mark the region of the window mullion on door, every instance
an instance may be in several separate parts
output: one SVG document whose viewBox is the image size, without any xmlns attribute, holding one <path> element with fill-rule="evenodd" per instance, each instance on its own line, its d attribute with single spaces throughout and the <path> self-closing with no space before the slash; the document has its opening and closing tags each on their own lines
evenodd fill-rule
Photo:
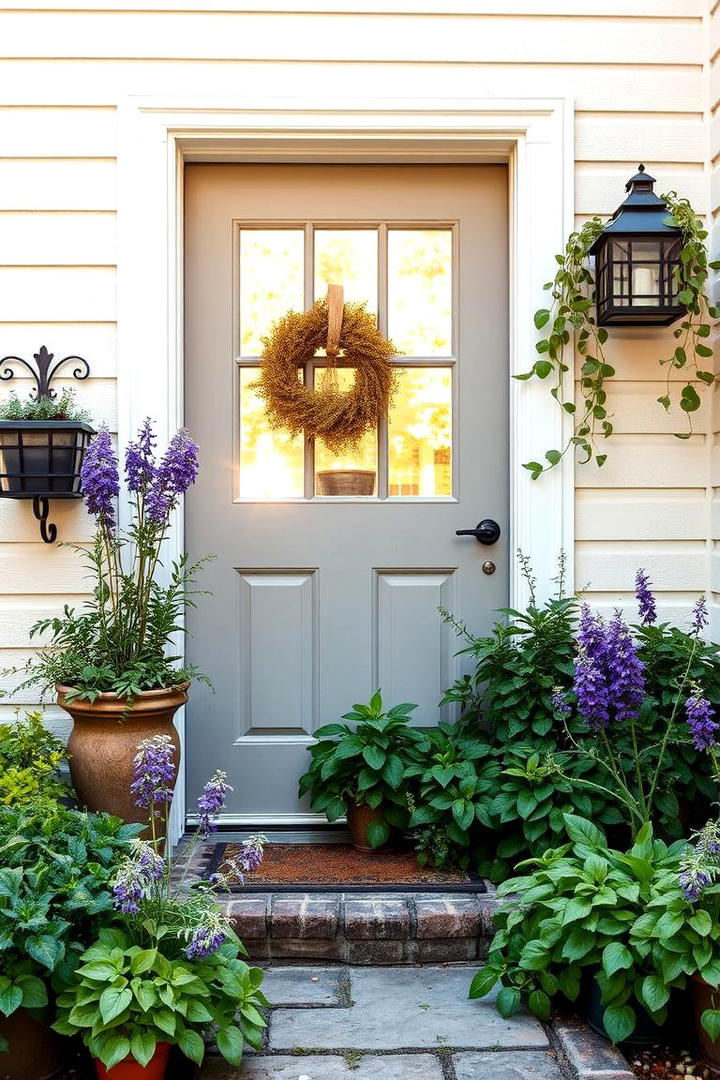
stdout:
<svg viewBox="0 0 720 1080">
<path fill-rule="evenodd" d="M 378 326 L 381 334 L 387 338 L 388 320 L 388 289 L 387 256 L 388 252 L 387 227 L 386 223 L 380 223 L 378 229 Z M 383 500 L 388 498 L 389 489 L 388 444 L 388 417 L 384 416 L 380 421 L 378 428 L 378 468 L 377 487 L 378 499 Z"/>
<path fill-rule="evenodd" d="M 315 274 L 314 269 L 314 227 L 312 223 L 305 224 L 304 275 L 304 304 L 305 310 L 309 310 L 315 300 L 314 293 Z M 314 440 L 304 435 L 304 499 L 313 499 L 315 495 L 315 449 Z M 305 363 L 304 372 L 305 384 L 314 389 L 314 362 Z"/>
</svg>

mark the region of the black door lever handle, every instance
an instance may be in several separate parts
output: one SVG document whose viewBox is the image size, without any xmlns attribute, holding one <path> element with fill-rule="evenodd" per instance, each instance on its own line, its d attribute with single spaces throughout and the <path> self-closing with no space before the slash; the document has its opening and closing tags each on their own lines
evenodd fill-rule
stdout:
<svg viewBox="0 0 720 1080">
<path fill-rule="evenodd" d="M 479 543 L 488 546 L 495 544 L 501 535 L 501 529 L 497 522 L 491 519 L 485 519 L 478 523 L 475 529 L 456 530 L 456 535 L 461 536 L 474 536 Z"/>
</svg>

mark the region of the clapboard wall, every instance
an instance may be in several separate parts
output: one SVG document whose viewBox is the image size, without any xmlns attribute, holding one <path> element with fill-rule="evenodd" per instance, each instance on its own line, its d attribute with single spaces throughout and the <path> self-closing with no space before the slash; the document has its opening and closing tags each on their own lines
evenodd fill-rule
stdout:
<svg viewBox="0 0 720 1080">
<path fill-rule="evenodd" d="M 622 198 L 624 182 L 642 160 L 660 184 L 688 195 L 700 213 L 718 212 L 720 183 L 709 184 L 710 107 L 720 96 L 720 73 L 715 60 L 718 18 L 702 0 L 448 0 L 438 15 L 435 0 L 227 0 L 154 0 L 147 4 L 82 0 L 20 0 L 0 11 L 0 353 L 28 354 L 44 343 L 57 353 L 78 352 L 92 360 L 92 378 L 81 393 L 95 416 L 115 429 L 116 108 L 129 95 L 256 95 L 346 97 L 371 91 L 378 96 L 411 99 L 439 93 L 452 97 L 570 96 L 575 102 L 576 209 L 579 223 L 594 214 L 609 214 Z M 609 351 L 619 371 L 610 401 L 617 428 L 604 469 L 588 466 L 577 470 L 576 579 L 604 607 L 627 601 L 637 565 L 649 570 L 667 615 L 679 614 L 708 583 L 714 475 L 710 477 L 712 409 L 704 406 L 691 441 L 674 439 L 680 419 L 665 416 L 655 400 L 661 392 L 658 356 L 672 344 L 669 331 L 615 333 Z M 29 656 L 28 627 L 35 618 L 81 596 L 85 587 L 77 559 L 67 547 L 43 547 L 28 504 L 0 502 L 0 668 Z M 89 524 L 80 507 L 55 503 L 52 510 L 63 540 L 84 540 Z"/>
</svg>

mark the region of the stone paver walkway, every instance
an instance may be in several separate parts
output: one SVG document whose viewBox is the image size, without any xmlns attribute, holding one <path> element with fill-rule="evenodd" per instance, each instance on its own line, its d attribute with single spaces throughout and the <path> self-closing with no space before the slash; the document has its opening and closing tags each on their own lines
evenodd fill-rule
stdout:
<svg viewBox="0 0 720 1080">
<path fill-rule="evenodd" d="M 536 1019 L 523 1011 L 507 1021 L 500 1017 L 490 999 L 470 1001 L 466 995 L 476 965 L 461 964 L 419 967 L 360 968 L 317 966 L 269 966 L 264 989 L 272 1006 L 264 1051 L 247 1057 L 241 1069 L 228 1066 L 219 1058 L 207 1058 L 201 1073 L 202 1080 L 564 1080 L 568 1078 L 626 1080 L 623 1058 L 604 1043 L 594 1048 L 593 1035 L 575 1056 Z M 588 1062 L 588 1071 L 577 1065 L 584 1054 Z M 578 1038 L 587 1038 L 583 1028 Z"/>
</svg>

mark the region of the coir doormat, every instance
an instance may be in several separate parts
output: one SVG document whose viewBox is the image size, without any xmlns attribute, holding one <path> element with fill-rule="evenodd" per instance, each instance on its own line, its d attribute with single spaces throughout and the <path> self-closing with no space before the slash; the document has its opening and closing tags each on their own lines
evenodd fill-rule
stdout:
<svg viewBox="0 0 720 1080">
<path fill-rule="evenodd" d="M 464 870 L 446 871 L 418 867 L 414 851 L 385 851 L 367 854 L 355 851 L 350 844 L 334 843 L 267 843 L 261 866 L 246 877 L 245 884 L 238 882 L 230 885 L 232 892 L 299 892 L 316 893 L 346 891 L 351 892 L 486 892 L 486 886 L 482 879 Z M 229 863 L 239 854 L 240 845 L 230 842 L 216 844 L 206 871 L 207 876 L 218 871 L 227 872 Z"/>
</svg>

